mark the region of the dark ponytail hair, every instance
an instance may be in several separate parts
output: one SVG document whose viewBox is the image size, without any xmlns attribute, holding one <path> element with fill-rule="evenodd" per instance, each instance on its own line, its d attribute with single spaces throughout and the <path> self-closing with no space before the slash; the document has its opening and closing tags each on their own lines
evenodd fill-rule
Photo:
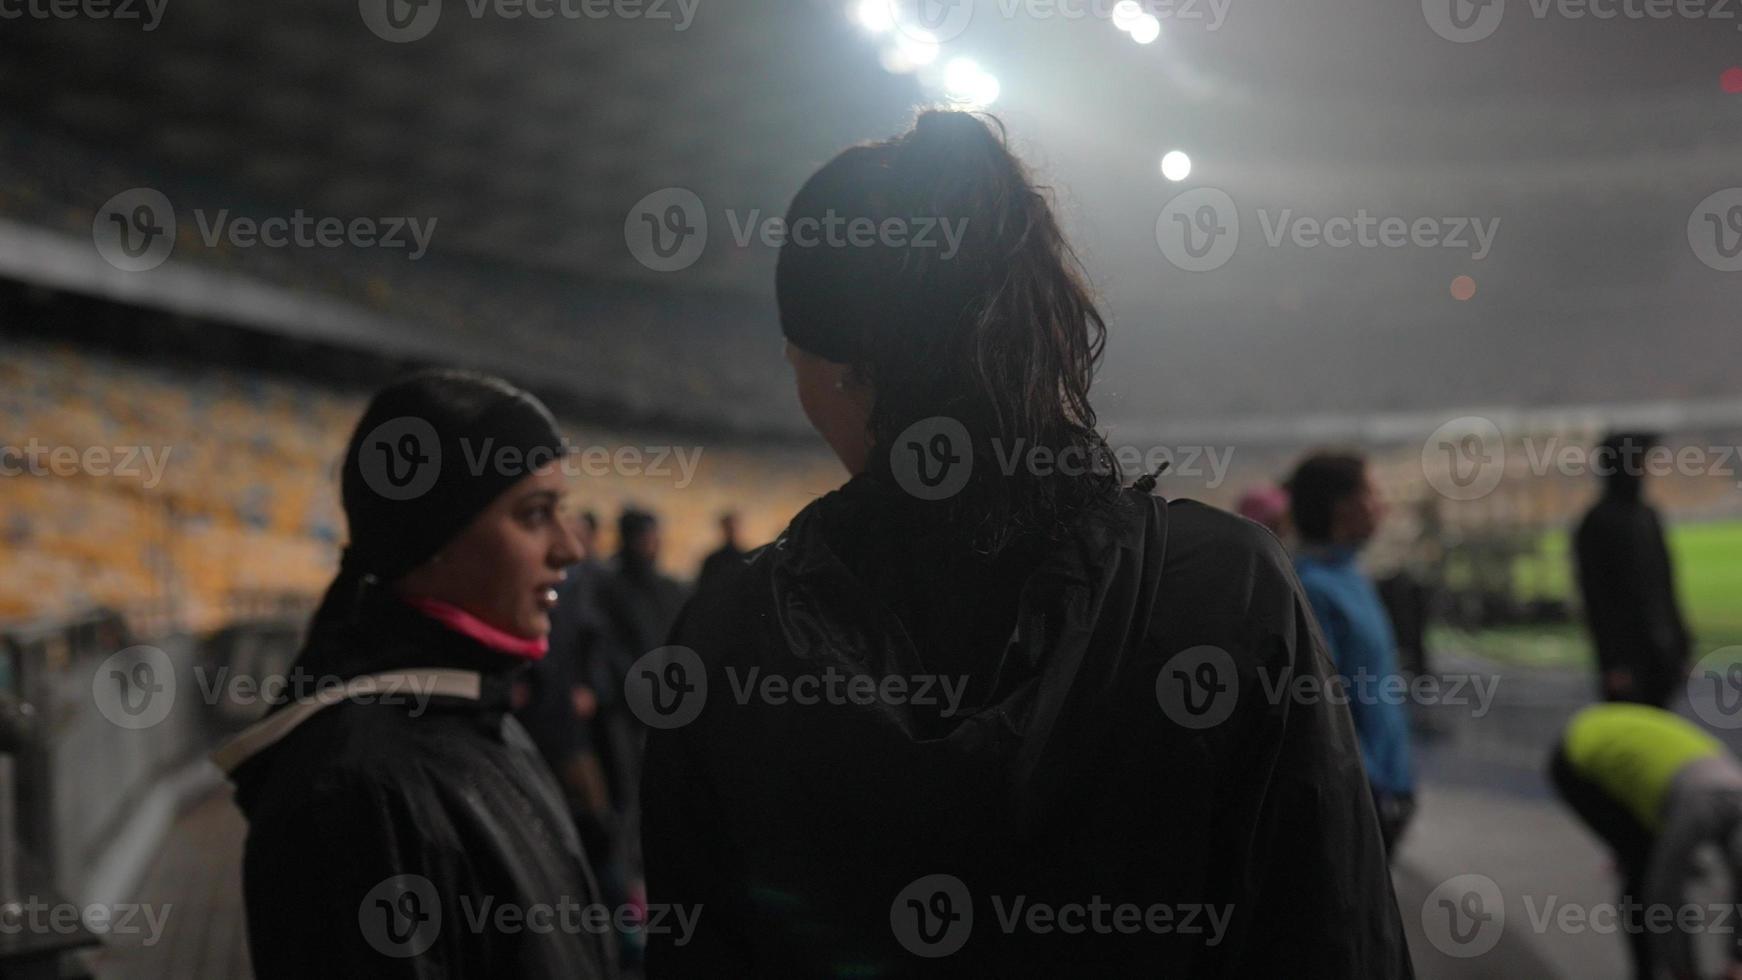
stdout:
<svg viewBox="0 0 1742 980">
<path fill-rule="evenodd" d="M 930 507 L 942 528 L 976 551 L 997 552 L 1020 536 L 1063 537 L 1078 515 L 1113 499 L 1121 481 L 1110 451 L 1098 431 L 1088 393 L 1107 330 L 1047 198 L 1009 149 L 1001 122 L 965 112 L 930 110 L 904 136 L 848 149 L 822 168 L 799 191 L 787 215 L 788 238 L 780 253 L 776 284 L 783 330 L 794 345 L 834 362 L 849 364 L 876 392 L 870 422 L 874 447 L 869 469 L 874 476 L 888 476 L 898 437 L 917 421 L 940 416 L 962 423 L 972 443 L 973 468 L 966 488 Z M 801 221 L 822 222 L 833 218 L 839 224 L 868 217 L 881 230 L 890 219 L 906 223 L 905 242 L 843 248 L 801 241 Z M 1004 470 L 1039 447 L 1078 471 L 1071 475 Z M 958 250 L 935 222 L 949 222 Z"/>
</svg>

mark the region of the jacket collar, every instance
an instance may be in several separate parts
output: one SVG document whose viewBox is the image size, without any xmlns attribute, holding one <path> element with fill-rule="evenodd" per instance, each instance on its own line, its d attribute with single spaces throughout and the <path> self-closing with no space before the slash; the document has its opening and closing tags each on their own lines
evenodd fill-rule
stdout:
<svg viewBox="0 0 1742 980">
<path fill-rule="evenodd" d="M 384 588 L 374 587 L 362 591 L 351 615 L 342 620 L 312 623 L 309 638 L 294 667 L 305 676 L 342 681 L 388 671 L 423 670 L 459 670 L 476 672 L 480 678 L 480 696 L 463 707 L 500 713 L 509 710 L 512 680 L 528 660 L 499 652 L 421 613 Z"/>
</svg>

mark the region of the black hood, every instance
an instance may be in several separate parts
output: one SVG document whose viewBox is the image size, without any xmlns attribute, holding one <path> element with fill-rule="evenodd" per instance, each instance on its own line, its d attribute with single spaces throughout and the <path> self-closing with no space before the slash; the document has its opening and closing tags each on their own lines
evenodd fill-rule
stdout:
<svg viewBox="0 0 1742 980">
<path fill-rule="evenodd" d="M 1332 671 L 1285 553 L 1267 531 L 1215 509 L 1128 491 L 1060 543 L 1035 543 L 993 558 L 952 552 L 926 529 L 922 503 L 862 477 L 811 505 L 724 588 L 691 601 L 670 642 L 694 649 L 706 673 L 705 695 L 693 720 L 652 730 L 643 787 L 643 836 L 651 901 L 707 903 L 713 911 L 696 942 L 651 946 L 650 976 L 684 976 L 691 970 L 766 975 L 1066 975 L 1093 961 L 1104 975 L 1408 977 L 1410 966 L 1348 709 L 1331 701 L 1295 704 L 1265 696 L 1304 678 L 1322 686 Z M 1029 902 L 1198 905 L 1229 909 L 1223 943 L 1181 934 L 1071 935 L 1004 930 L 998 915 L 1017 895 Z M 891 931 L 903 889 L 939 875 L 958 881 L 973 903 L 973 935 L 958 952 L 934 959 L 918 956 Z M 795 703 L 795 678 L 833 671 L 881 680 L 939 675 L 966 679 L 957 705 L 878 697 L 847 703 Z M 1221 652 L 1231 699 L 1225 720 L 1203 728 L 1185 723 L 1161 698 L 1163 676 L 1209 647 Z"/>
<path fill-rule="evenodd" d="M 971 762 L 977 774 L 1001 773 L 1008 831 L 1018 839 L 1039 825 L 1048 795 L 1034 789 L 1068 777 L 1070 757 L 1099 735 L 1119 654 L 1151 619 L 1166 548 L 1166 512 L 1159 499 L 1129 494 L 1084 526 L 1084 533 L 1053 545 L 1029 541 L 995 557 L 937 550 L 925 503 L 863 475 L 800 514 L 767 555 L 774 613 L 786 651 L 801 663 L 830 664 L 875 677 L 939 677 L 937 703 L 874 703 L 865 710 L 880 717 L 870 723 L 926 750 Z M 947 684 L 960 683 L 961 701 L 951 704 Z M 842 716 L 846 724 L 867 725 L 867 718 Z"/>
</svg>

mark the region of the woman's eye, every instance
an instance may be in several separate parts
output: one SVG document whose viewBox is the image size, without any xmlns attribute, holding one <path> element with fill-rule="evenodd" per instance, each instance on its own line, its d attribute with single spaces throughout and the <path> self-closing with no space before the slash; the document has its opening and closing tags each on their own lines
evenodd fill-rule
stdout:
<svg viewBox="0 0 1742 980">
<path fill-rule="evenodd" d="M 539 506 L 523 513 L 523 520 L 530 525 L 541 525 L 549 521 L 554 515 L 554 509 L 549 506 Z"/>
</svg>

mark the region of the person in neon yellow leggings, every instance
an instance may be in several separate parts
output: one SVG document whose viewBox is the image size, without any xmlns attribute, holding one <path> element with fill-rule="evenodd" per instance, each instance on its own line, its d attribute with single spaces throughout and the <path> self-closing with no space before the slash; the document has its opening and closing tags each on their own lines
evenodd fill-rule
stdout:
<svg viewBox="0 0 1742 980">
<path fill-rule="evenodd" d="M 1637 978 L 1697 978 L 1692 933 L 1701 928 L 1735 934 L 1734 907 L 1724 917 L 1688 912 L 1684 894 L 1696 848 L 1715 844 L 1725 856 L 1733 884 L 1742 865 L 1742 766 L 1721 742 L 1695 724 L 1671 712 L 1642 704 L 1608 703 L 1584 708 L 1571 719 L 1551 761 L 1551 778 L 1561 797 L 1613 851 L 1623 877 L 1620 925 L 1628 937 Z M 1742 979 L 1742 961 L 1734 951 L 1726 977 Z"/>
</svg>

